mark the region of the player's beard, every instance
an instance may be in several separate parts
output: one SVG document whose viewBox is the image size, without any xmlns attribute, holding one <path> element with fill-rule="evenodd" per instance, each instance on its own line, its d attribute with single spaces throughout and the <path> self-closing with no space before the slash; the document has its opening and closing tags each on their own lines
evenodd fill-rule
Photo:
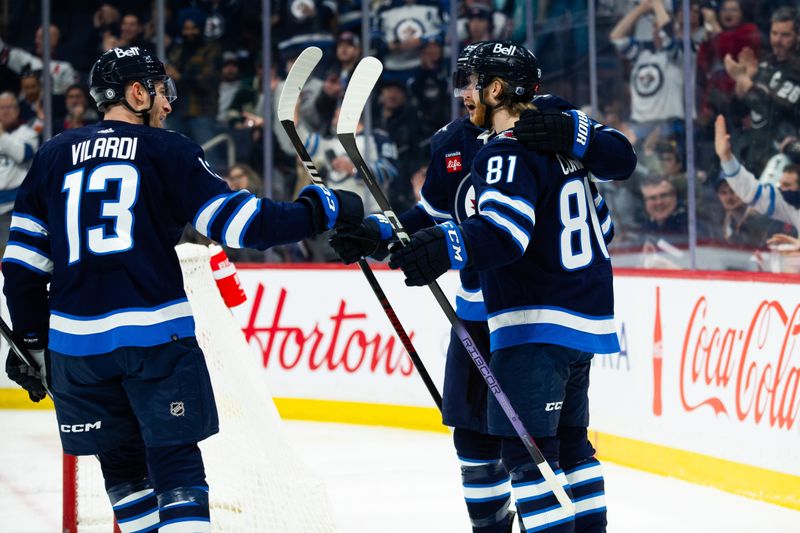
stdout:
<svg viewBox="0 0 800 533">
<path fill-rule="evenodd" d="M 475 125 L 483 129 L 486 116 L 487 108 L 484 104 L 476 101 L 474 103 L 475 109 L 473 113 L 470 117 L 470 121 Z"/>
</svg>

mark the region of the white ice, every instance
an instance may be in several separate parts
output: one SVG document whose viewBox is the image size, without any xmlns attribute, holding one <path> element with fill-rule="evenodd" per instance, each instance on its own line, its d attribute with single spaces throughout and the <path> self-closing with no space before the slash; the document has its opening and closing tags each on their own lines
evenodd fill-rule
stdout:
<svg viewBox="0 0 800 533">
<path fill-rule="evenodd" d="M 306 422 L 286 422 L 287 435 L 302 458 L 326 482 L 339 529 L 343 533 L 464 533 L 470 530 L 461 494 L 458 468 L 448 435 L 395 429 Z M 747 532 L 800 533 L 800 512 L 684 482 L 605 463 L 607 501 L 610 533 L 742 533 Z M 52 533 L 60 531 L 60 445 L 52 412 L 0 410 L 3 435 L 0 439 L 0 533 Z"/>
</svg>

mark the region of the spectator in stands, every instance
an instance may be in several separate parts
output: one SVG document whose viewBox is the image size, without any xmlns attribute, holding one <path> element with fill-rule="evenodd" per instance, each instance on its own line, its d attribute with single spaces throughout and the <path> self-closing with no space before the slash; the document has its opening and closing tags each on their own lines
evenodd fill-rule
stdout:
<svg viewBox="0 0 800 533">
<path fill-rule="evenodd" d="M 185 8 L 178 13 L 178 22 L 181 29 L 181 40 L 172 47 L 168 54 L 167 74 L 173 79 L 183 103 L 168 117 L 170 127 L 187 135 L 201 145 L 216 135 L 216 123 L 221 52 L 217 44 L 205 42 L 202 32 L 205 22 L 205 15 L 202 10 L 195 8 Z"/>
<path fill-rule="evenodd" d="M 440 128 L 450 121 L 450 108 L 446 104 L 450 98 L 448 77 L 442 67 L 443 52 L 441 43 L 436 40 L 429 40 L 422 49 L 420 70 L 410 80 L 408 90 L 412 105 L 417 112 L 418 118 L 419 135 L 421 139 L 429 138 Z"/>
<path fill-rule="evenodd" d="M 750 111 L 750 128 L 743 139 L 746 152 L 742 156 L 743 163 L 756 174 L 761 173 L 770 157 L 777 152 L 780 144 L 788 136 L 797 137 L 800 133 L 800 59 L 797 52 L 799 22 L 796 8 L 786 6 L 776 10 L 772 16 L 769 39 L 771 48 L 771 54 L 758 64 L 754 51 L 745 48 L 736 56 L 727 53 L 724 60 L 726 70 L 735 83 L 735 94 Z"/>
<path fill-rule="evenodd" d="M 302 50 L 309 46 L 316 46 L 322 49 L 323 55 L 321 69 L 326 70 L 328 58 L 334 47 L 334 38 L 333 29 L 336 23 L 338 10 L 336 3 L 329 0 L 297 0 L 290 2 L 273 2 L 272 27 L 281 61 L 285 62 L 292 58 L 296 58 Z"/>
<path fill-rule="evenodd" d="M 19 187 L 27 173 L 35 152 L 38 148 L 39 141 L 37 133 L 30 127 L 20 122 L 20 111 L 16 96 L 9 92 L 0 93 L 0 251 L 4 252 L 9 236 L 12 210 Z"/>
<path fill-rule="evenodd" d="M 144 49 L 152 49 L 152 44 L 145 40 L 144 35 L 144 28 L 138 15 L 134 13 L 127 13 L 121 18 L 118 35 L 110 31 L 104 32 L 102 47 L 104 52 L 114 47 L 137 46 Z"/>
<path fill-rule="evenodd" d="M 491 8 L 487 6 L 479 4 L 475 4 L 466 10 L 466 38 L 461 44 L 460 49 L 463 49 L 466 45 L 477 42 L 491 40 L 493 39 L 493 12 Z"/>
<path fill-rule="evenodd" d="M 609 37 L 621 55 L 632 63 L 630 79 L 632 125 L 637 139 L 645 139 L 655 127 L 661 126 L 661 136 L 682 138 L 684 113 L 683 94 L 683 67 L 680 43 L 675 40 L 673 32 L 673 24 L 662 0 L 644 0 L 624 16 L 612 30 Z M 637 21 L 652 12 L 654 16 L 652 41 L 640 41 L 632 34 Z"/>
<path fill-rule="evenodd" d="M 747 20 L 743 12 L 742 3 L 738 0 L 724 0 L 718 5 L 717 22 L 721 31 L 700 46 L 697 59 L 698 66 L 697 83 L 700 94 L 700 107 L 697 120 L 703 125 L 710 124 L 717 113 L 723 113 L 735 124 L 740 124 L 744 114 L 731 106 L 735 83 L 725 70 L 724 61 L 726 54 L 736 58 L 743 49 L 750 48 L 756 56 L 759 55 L 761 39 L 757 26 Z"/>
<path fill-rule="evenodd" d="M 304 88 L 304 92 L 308 92 L 309 98 L 313 99 L 313 113 L 302 113 L 302 119 L 308 121 L 308 128 L 326 133 L 330 127 L 334 113 L 343 96 L 350 78 L 358 62 L 361 58 L 361 45 L 360 38 L 352 32 L 346 31 L 337 36 L 336 57 L 321 85 L 314 78 Z"/>
<path fill-rule="evenodd" d="M 27 68 L 20 74 L 20 96 L 19 101 L 21 122 L 26 123 L 37 118 L 43 119 L 42 99 L 41 70 L 36 71 Z"/>
<path fill-rule="evenodd" d="M 89 99 L 86 88 L 80 84 L 74 84 L 67 89 L 65 97 L 65 113 L 62 125 L 63 130 L 78 128 L 96 122 L 99 118 L 94 104 L 89 105 Z"/>
<path fill-rule="evenodd" d="M 218 90 L 219 95 L 218 100 L 218 104 L 217 121 L 221 127 L 227 126 L 229 112 L 235 96 L 242 86 L 242 82 L 239 75 L 239 66 L 238 57 L 235 52 L 227 51 L 222 54 L 221 79 Z"/>
<path fill-rule="evenodd" d="M 234 1 L 211 0 L 200 3 L 206 12 L 205 36 L 207 40 L 217 43 L 223 50 L 237 50 L 242 48 L 244 44 L 244 27 L 247 23 L 243 6 L 246 2 Z"/>
<path fill-rule="evenodd" d="M 750 208 L 733 190 L 724 178 L 719 178 L 716 183 L 716 192 L 724 211 L 724 215 L 722 220 L 720 236 L 726 243 L 754 248 L 759 248 L 764 246 L 768 237 L 773 234 L 783 232 L 790 228 L 786 228 L 783 224 L 769 218 Z"/>
<path fill-rule="evenodd" d="M 349 157 L 334 134 L 322 135 L 316 132 L 310 132 L 299 123 L 298 132 L 309 150 L 309 154 L 323 176 L 327 186 L 351 191 L 361 196 L 366 213 L 375 213 L 381 210 Z M 397 163 L 398 157 L 396 145 L 386 131 L 377 128 L 373 129 L 371 139 L 365 135 L 363 122 L 359 121 L 356 132 L 356 141 L 360 151 L 368 162 L 379 185 L 391 195 L 391 185 L 398 177 Z M 331 129 L 335 131 L 340 109 L 336 109 Z M 390 198 L 393 208 L 395 203 Z"/>
<path fill-rule="evenodd" d="M 380 108 L 378 113 L 373 114 L 373 123 L 374 127 L 384 130 L 397 146 L 398 178 L 391 183 L 389 189 L 390 200 L 394 209 L 402 212 L 414 205 L 412 188 L 410 182 L 410 178 L 414 169 L 409 167 L 417 158 L 419 151 L 420 140 L 416 111 L 408 100 L 408 94 L 405 84 L 395 79 L 390 78 L 382 83 L 378 100 Z"/>
<path fill-rule="evenodd" d="M 260 198 L 262 195 L 261 178 L 251 166 L 243 162 L 239 162 L 232 165 L 224 177 L 224 179 L 232 191 L 246 190 Z M 253 249 L 241 248 L 232 248 L 222 245 L 229 259 L 233 262 L 263 262 L 265 257 L 265 252 Z"/>
<path fill-rule="evenodd" d="M 686 242 L 688 229 L 688 217 L 683 201 L 678 196 L 675 185 L 668 179 L 662 176 L 652 175 L 645 179 L 640 186 L 641 193 L 644 201 L 646 218 L 642 226 L 645 236 L 655 240 L 659 238 L 665 238 L 673 244 Z"/>
<path fill-rule="evenodd" d="M 779 185 L 780 190 L 785 192 L 792 191 L 800 191 L 800 165 L 796 164 L 789 164 L 784 167 L 780 180 Z"/>
<path fill-rule="evenodd" d="M 180 33 L 180 29 L 174 16 L 174 12 L 169 2 L 165 2 L 164 11 L 165 26 L 164 39 L 164 45 L 166 50 L 170 49 L 173 41 Z M 157 30 L 156 26 L 157 16 L 157 3 L 153 2 L 149 19 L 143 26 L 143 37 L 146 42 L 150 43 L 150 50 L 156 50 Z"/>
<path fill-rule="evenodd" d="M 36 55 L 17 47 L 9 46 L 0 39 L 0 62 L 5 61 L 8 68 L 20 75 L 25 70 L 41 71 L 43 67 L 41 57 L 43 50 L 43 30 L 40 26 L 36 33 Z M 63 95 L 67 88 L 78 81 L 78 74 L 69 62 L 58 60 L 57 49 L 60 37 L 60 29 L 55 25 L 50 25 L 50 38 L 51 60 L 50 69 L 53 93 L 57 95 Z"/>
<path fill-rule="evenodd" d="M 384 64 L 383 79 L 405 82 L 420 68 L 420 52 L 424 44 L 431 39 L 443 40 L 443 19 L 440 3 L 434 0 L 390 0 L 380 7 L 376 15 L 376 26 L 374 30 L 373 44 Z"/>
</svg>

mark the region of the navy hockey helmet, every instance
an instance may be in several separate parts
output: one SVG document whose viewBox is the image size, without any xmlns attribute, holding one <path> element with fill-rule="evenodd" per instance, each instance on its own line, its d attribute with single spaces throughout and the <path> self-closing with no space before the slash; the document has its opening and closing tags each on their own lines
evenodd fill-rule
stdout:
<svg viewBox="0 0 800 533">
<path fill-rule="evenodd" d="M 166 73 L 163 63 L 147 50 L 136 46 L 123 47 L 113 48 L 104 53 L 94 64 L 89 75 L 90 92 L 100 111 L 104 112 L 110 104 L 121 102 L 137 114 L 147 113 L 150 109 L 138 110 L 133 110 L 125 99 L 125 87 L 127 82 L 138 81 L 147 89 L 151 97 L 151 108 L 156 94 L 155 87 L 155 81 L 164 81 L 167 100 L 172 103 L 177 97 L 174 85 Z"/>
<path fill-rule="evenodd" d="M 494 77 L 503 79 L 509 84 L 511 91 L 510 98 L 514 101 L 529 102 L 538 90 L 541 78 L 541 72 L 537 59 L 533 53 L 525 47 L 511 41 L 484 41 L 469 45 L 464 49 L 458 59 L 456 71 L 453 75 L 454 95 L 460 97 L 475 81 L 475 88 L 480 90 L 491 82 Z"/>
</svg>

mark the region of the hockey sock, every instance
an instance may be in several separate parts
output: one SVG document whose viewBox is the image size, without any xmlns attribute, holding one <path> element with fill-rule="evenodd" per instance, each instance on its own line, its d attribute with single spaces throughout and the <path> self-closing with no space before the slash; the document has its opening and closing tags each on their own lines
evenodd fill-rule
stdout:
<svg viewBox="0 0 800 533">
<path fill-rule="evenodd" d="M 572 498 L 576 508 L 575 523 L 575 533 L 605 533 L 607 524 L 603 473 L 601 464 L 595 458 L 591 458 L 565 469 L 566 477 L 570 484 L 572 492 Z"/>
<path fill-rule="evenodd" d="M 464 429 L 456 428 L 454 432 L 454 440 L 460 465 L 466 505 L 474 533 L 507 533 L 513 515 L 509 514 L 511 491 L 510 479 L 500 459 L 500 438 Z"/>
<path fill-rule="evenodd" d="M 158 499 L 160 519 L 159 533 L 205 533 L 210 531 L 210 520 L 208 490 L 201 453 L 196 443 L 185 445 L 147 448 L 147 454 L 151 477 Z"/>
<path fill-rule="evenodd" d="M 518 513 L 521 519 L 525 532 L 573 533 L 575 525 L 574 515 L 566 511 L 560 504 L 520 439 L 516 438 L 503 439 L 502 458 L 510 473 Z M 559 482 L 564 486 L 569 495 L 570 491 L 565 475 L 558 466 L 558 439 L 554 437 L 534 439 L 553 469 Z"/>
<path fill-rule="evenodd" d="M 179 487 L 158 493 L 158 501 L 160 518 L 159 533 L 210 533 L 210 519 L 208 495 L 208 487 L 202 486 L 195 487 Z"/>
<path fill-rule="evenodd" d="M 560 441 L 560 455 L 565 474 L 571 486 L 573 501 L 576 507 L 576 533 L 605 533 L 607 522 L 602 465 L 594 457 L 595 451 L 588 439 L 586 427 L 559 427 L 558 434 Z"/>
<path fill-rule="evenodd" d="M 123 483 L 112 487 L 107 490 L 119 528 L 122 533 L 131 533 L 147 531 L 154 531 L 159 522 L 158 502 L 154 491 L 146 478 L 137 482 L 131 483 Z"/>
<path fill-rule="evenodd" d="M 144 444 L 142 440 L 135 438 L 119 447 L 101 452 L 98 457 L 104 477 L 106 490 L 121 532 L 128 533 L 149 530 L 157 525 L 159 520 L 157 499 L 148 476 Z"/>
</svg>

